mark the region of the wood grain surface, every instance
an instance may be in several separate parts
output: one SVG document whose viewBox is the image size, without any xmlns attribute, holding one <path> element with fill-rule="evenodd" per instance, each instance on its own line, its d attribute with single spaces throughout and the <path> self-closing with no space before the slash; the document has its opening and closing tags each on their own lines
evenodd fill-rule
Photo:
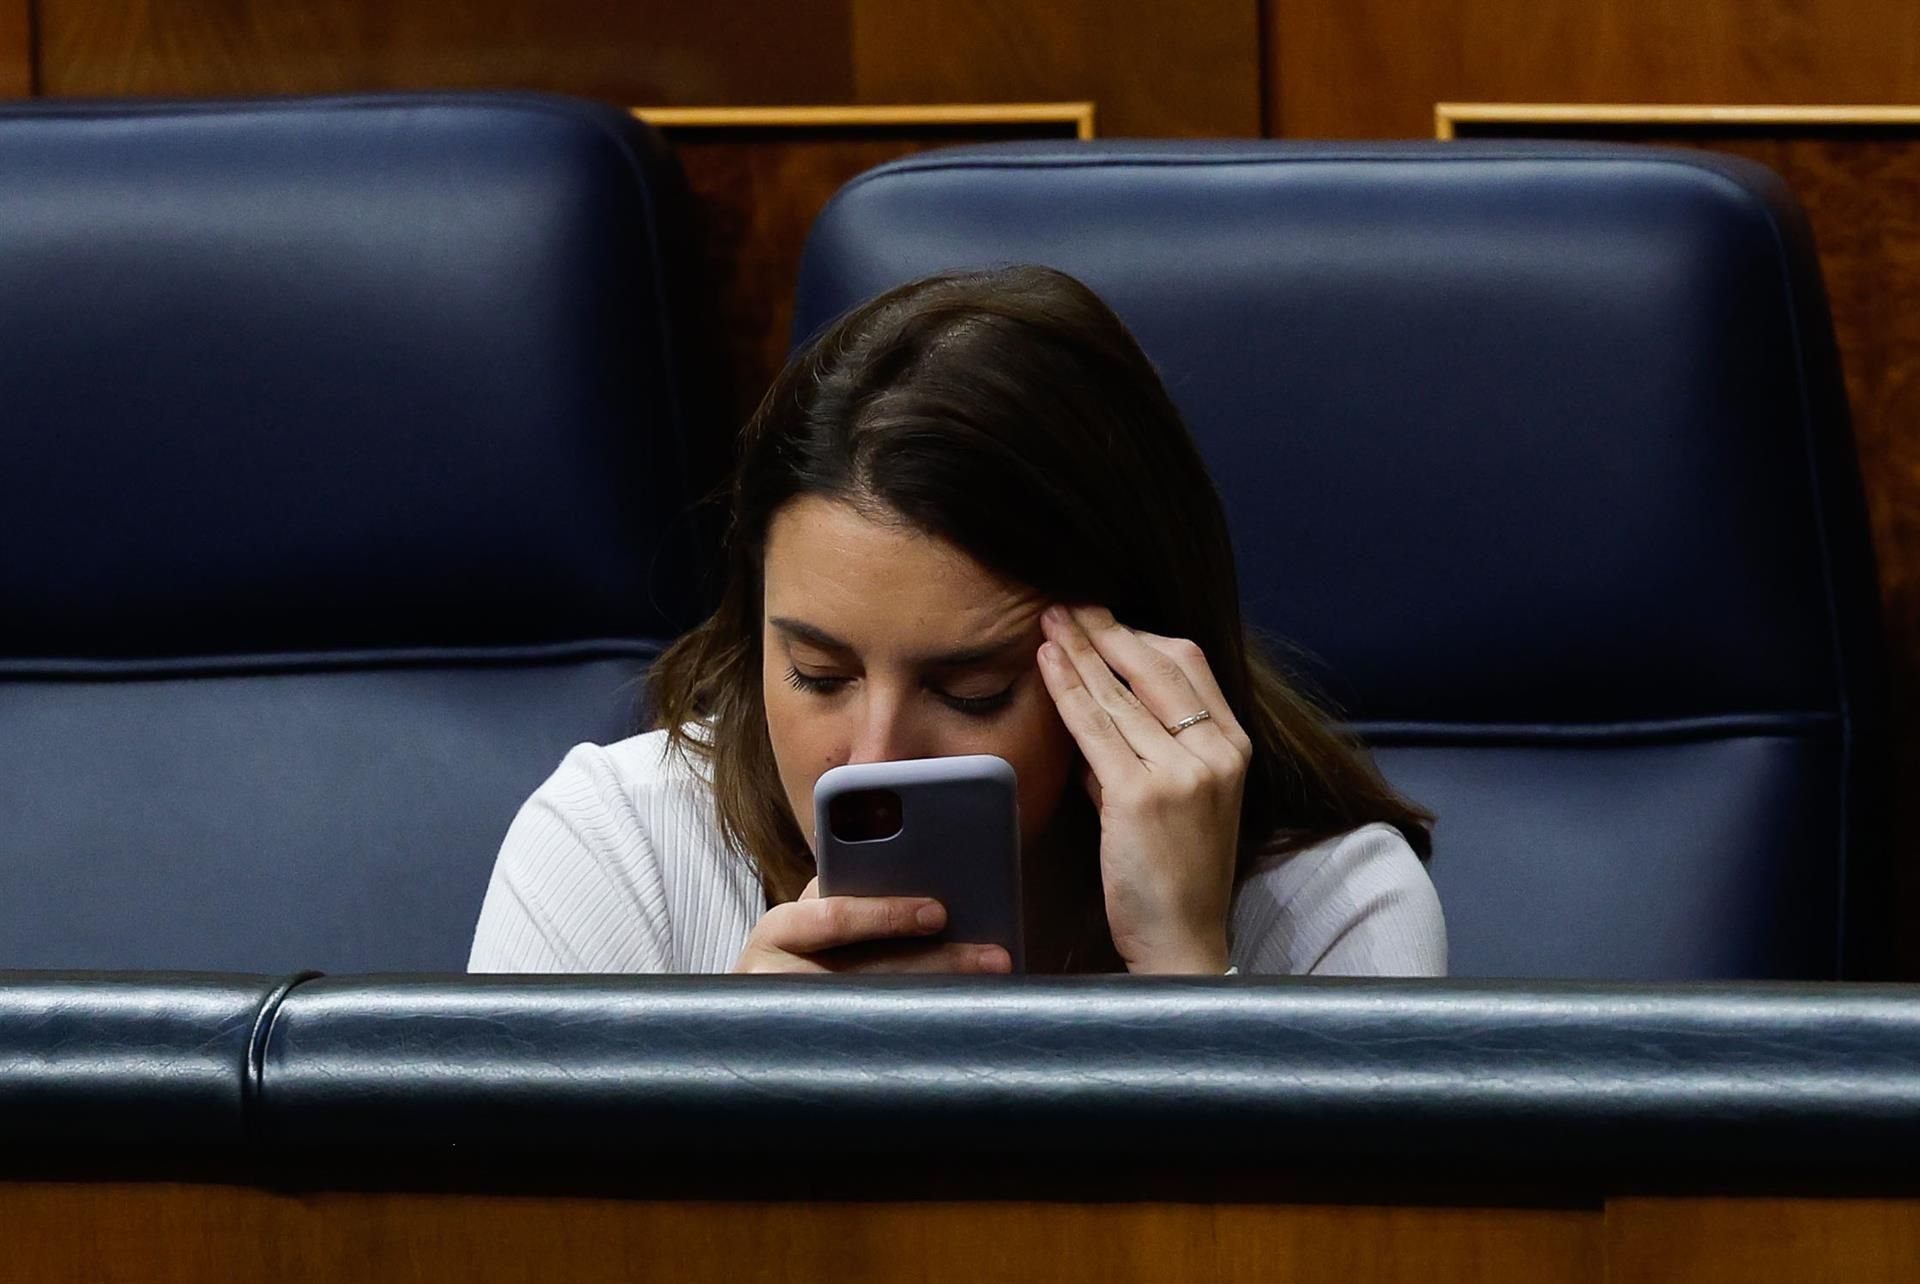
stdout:
<svg viewBox="0 0 1920 1284">
<path fill-rule="evenodd" d="M 0 98 L 26 97 L 35 93 L 35 42 L 33 16 L 33 0 L 0 0 Z"/>
<path fill-rule="evenodd" d="M 1605 1250 L 1612 1284 L 1910 1284 L 1920 1277 L 1920 1200 L 1717 1199 L 1623 1199 L 1608 1202 Z"/>
<path fill-rule="evenodd" d="M 437 88 L 549 89 L 636 105 L 846 101 L 853 95 L 851 12 L 847 0 L 629 4 L 613 0 L 466 0 L 456 5 L 424 0 L 173 0 L 152 4 L 118 4 L 87 0 L 38 0 L 41 92 L 48 95 L 220 95 Z"/>
<path fill-rule="evenodd" d="M 1456 93 L 1455 87 L 1468 83 L 1463 73 L 1463 42 L 1458 30 L 1462 0 L 1270 0 L 1266 8 L 1266 126 L 1272 136 L 1296 138 L 1429 137 L 1433 102 L 1493 96 Z"/>
<path fill-rule="evenodd" d="M 1444 101 L 1595 102 L 1894 103 L 1920 101 L 1920 8 L 1901 0 L 1688 0 L 1684 3 L 1623 0 L 1272 0 L 1265 8 L 1269 126 L 1274 134 L 1293 137 L 1428 137 L 1433 103 Z"/>
<path fill-rule="evenodd" d="M 38 0 L 41 92 L 50 95 L 212 95 L 456 87 L 545 89 L 636 105 L 989 102 L 1092 99 L 1100 103 L 1107 133 L 1173 136 L 1259 134 L 1262 109 L 1260 0 L 982 0 L 962 5 L 933 0 L 742 0 L 633 4 L 609 0 L 468 0 L 458 5 L 412 0 L 173 0 L 161 4 L 107 4 L 92 0 Z M 31 0 L 0 0 L 24 14 Z"/>
<path fill-rule="evenodd" d="M 1599 1209 L 1406 1208 L 1162 1203 L 776 1203 L 628 1201 L 598 1198 L 376 1193 L 284 1194 L 239 1187 L 165 1184 L 0 1183 L 0 1232 L 9 1276 L 42 1284 L 185 1284 L 202 1281 L 269 1280 L 277 1284 L 600 1281 L 744 1282 L 797 1280 L 851 1284 L 909 1279 L 930 1284 L 1026 1281 L 1162 1284 L 1179 1281 L 1423 1284 L 1601 1284 L 1604 1230 Z"/>
<path fill-rule="evenodd" d="M 1098 103 L 1103 136 L 1258 136 L 1261 131 L 1260 3 L 1253 0 L 973 0 L 963 5 L 937 0 L 856 0 L 854 8 L 854 69 L 859 98 L 869 102 L 939 102 L 1089 99 Z"/>
<path fill-rule="evenodd" d="M 1589 1207 L 1521 1208 L 1174 1202 L 742 1202 L 404 1192 L 286 1192 L 227 1185 L 67 1181 L 0 1183 L 0 1277 L 50 1284 L 194 1284 L 259 1279 L 283 1284 L 598 1281 L 829 1281 L 840 1284 L 909 1279 L 935 1284 L 987 1281 L 1206 1282 L 1477 1284 L 1904 1284 L 1920 1276 L 1920 1199 L 1617 1197 Z"/>
</svg>

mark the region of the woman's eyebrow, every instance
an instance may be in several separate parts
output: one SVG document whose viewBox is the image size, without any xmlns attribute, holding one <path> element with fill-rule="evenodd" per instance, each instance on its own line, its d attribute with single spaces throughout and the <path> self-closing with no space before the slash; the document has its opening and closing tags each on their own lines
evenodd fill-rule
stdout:
<svg viewBox="0 0 1920 1284">
<path fill-rule="evenodd" d="M 1028 629 L 1020 633 L 992 642 L 920 658 L 919 663 L 933 668 L 962 668 L 997 660 L 1026 640 Z"/>
<path fill-rule="evenodd" d="M 1023 629 L 1017 633 L 1001 639 L 938 654 L 919 657 L 916 662 L 932 668 L 962 668 L 998 659 L 1026 641 L 1031 629 Z M 855 650 L 850 644 L 814 624 L 788 617 L 768 617 L 768 624 L 789 638 L 825 650 L 851 653 Z"/>
<path fill-rule="evenodd" d="M 827 650 L 851 652 L 853 648 L 847 643 L 817 626 L 798 620 L 785 617 L 769 617 L 768 624 L 790 638 Z"/>
</svg>

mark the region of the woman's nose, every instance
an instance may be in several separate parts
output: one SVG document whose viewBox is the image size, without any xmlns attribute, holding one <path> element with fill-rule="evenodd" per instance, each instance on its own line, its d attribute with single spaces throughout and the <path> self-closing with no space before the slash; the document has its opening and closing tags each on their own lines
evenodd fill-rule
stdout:
<svg viewBox="0 0 1920 1284">
<path fill-rule="evenodd" d="M 921 756 L 904 701 L 883 692 L 869 699 L 860 713 L 850 749 L 849 763 L 892 761 Z"/>
</svg>

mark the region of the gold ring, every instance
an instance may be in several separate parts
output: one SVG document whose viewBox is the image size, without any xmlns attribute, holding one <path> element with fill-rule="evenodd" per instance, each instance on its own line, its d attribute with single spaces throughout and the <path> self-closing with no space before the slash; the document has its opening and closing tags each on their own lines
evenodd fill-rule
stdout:
<svg viewBox="0 0 1920 1284">
<path fill-rule="evenodd" d="M 1203 709 L 1181 719 L 1165 728 L 1170 735 L 1177 735 L 1181 732 L 1199 723 L 1209 720 L 1211 715 L 1209 711 Z"/>
</svg>

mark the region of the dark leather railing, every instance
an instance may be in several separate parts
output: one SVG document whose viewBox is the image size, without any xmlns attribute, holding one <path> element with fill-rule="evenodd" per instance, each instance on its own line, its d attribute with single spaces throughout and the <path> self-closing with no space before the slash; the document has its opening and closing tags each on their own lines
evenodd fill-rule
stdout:
<svg viewBox="0 0 1920 1284">
<path fill-rule="evenodd" d="M 1888 986 L 1619 986 L 1300 980 L 1030 979 L 1006 982 L 705 977 L 551 978 L 204 976 L 0 973 L 0 1145 L 28 1150 L 109 1140 L 124 1151 L 199 1143 L 253 1156 L 372 1151 L 416 1156 L 506 1149 L 722 1157 L 780 1144 L 821 1160 L 876 1155 L 1041 1155 L 1209 1162 L 1225 1172 L 1445 1169 L 1449 1176 L 1623 1172 L 1664 1180 L 1901 1184 L 1920 1135 L 1920 988 Z"/>
<path fill-rule="evenodd" d="M 292 978 L 208 974 L 0 973 L 0 1146 L 40 1142 L 126 1146 L 239 1146 L 245 1142 L 253 1082 L 249 1060 L 264 1016 L 276 1005 Z"/>
</svg>

